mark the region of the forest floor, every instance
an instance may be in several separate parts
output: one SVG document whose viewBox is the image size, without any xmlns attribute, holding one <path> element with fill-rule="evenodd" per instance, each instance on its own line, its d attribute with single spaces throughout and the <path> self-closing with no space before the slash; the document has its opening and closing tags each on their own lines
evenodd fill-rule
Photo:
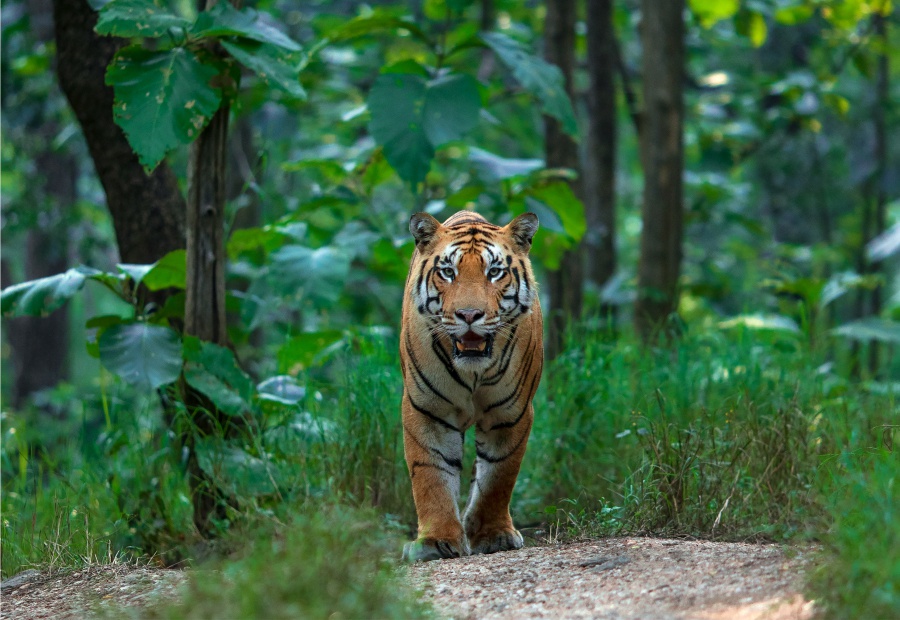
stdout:
<svg viewBox="0 0 900 620">
<path fill-rule="evenodd" d="M 807 620 L 813 616 L 813 604 L 800 595 L 804 574 L 811 566 L 812 551 L 775 545 L 639 538 L 608 539 L 526 548 L 518 551 L 420 564 L 407 568 L 407 580 L 433 602 L 440 615 L 456 618 L 593 618 L 625 620 L 642 618 L 724 620 Z M 159 600 L 173 601 L 186 577 L 186 572 L 118 563 L 92 567 L 72 572 L 27 571 L 2 583 L 0 618 L 81 618 L 129 607 L 140 617 L 140 608 Z"/>
</svg>

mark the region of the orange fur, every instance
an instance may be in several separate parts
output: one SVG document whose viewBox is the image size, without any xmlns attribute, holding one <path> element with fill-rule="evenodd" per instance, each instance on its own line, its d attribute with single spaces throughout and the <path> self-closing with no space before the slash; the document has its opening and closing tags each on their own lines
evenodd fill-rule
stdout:
<svg viewBox="0 0 900 620">
<path fill-rule="evenodd" d="M 418 518 L 418 537 L 403 553 L 410 560 L 424 560 L 519 548 L 524 544 L 509 515 L 509 504 L 533 421 L 532 399 L 539 383 L 543 360 L 541 312 L 528 252 L 538 224 L 536 215 L 524 214 L 503 228 L 492 225 L 478 214 L 462 210 L 442 224 L 427 214 L 414 214 L 409 227 L 417 241 L 404 294 L 400 352 L 404 383 L 402 410 L 405 452 Z M 477 456 L 467 509 L 461 519 L 457 505 L 465 431 L 475 425 Z"/>
</svg>

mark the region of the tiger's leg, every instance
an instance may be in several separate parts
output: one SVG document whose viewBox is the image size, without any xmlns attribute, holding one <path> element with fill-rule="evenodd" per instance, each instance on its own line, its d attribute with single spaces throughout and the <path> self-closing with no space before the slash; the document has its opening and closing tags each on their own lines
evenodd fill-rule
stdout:
<svg viewBox="0 0 900 620">
<path fill-rule="evenodd" d="M 522 536 L 514 527 L 509 511 L 510 501 L 525 451 L 533 420 L 533 406 L 529 404 L 526 412 L 515 426 L 508 428 L 499 428 L 483 430 L 479 427 L 476 434 L 477 456 L 474 475 L 464 519 L 466 533 L 471 545 L 472 553 L 488 553 L 521 548 L 524 543 Z"/>
<path fill-rule="evenodd" d="M 415 411 L 408 397 L 404 395 L 402 406 L 404 434 L 404 451 L 410 477 L 418 520 L 418 536 L 416 541 L 405 544 L 403 559 L 414 562 L 469 555 L 470 551 L 460 519 L 458 506 L 463 440 L 463 434 L 460 430 L 446 426 Z"/>
</svg>

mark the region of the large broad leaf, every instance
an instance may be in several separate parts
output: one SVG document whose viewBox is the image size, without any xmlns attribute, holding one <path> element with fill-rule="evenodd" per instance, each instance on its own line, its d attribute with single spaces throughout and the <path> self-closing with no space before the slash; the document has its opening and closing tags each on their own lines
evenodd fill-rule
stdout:
<svg viewBox="0 0 900 620">
<path fill-rule="evenodd" d="M 101 8 L 95 29 L 98 34 L 128 38 L 133 37 L 157 37 L 163 35 L 172 28 L 180 28 L 185 29 L 190 26 L 190 21 L 172 12 L 167 8 L 163 7 L 158 0 L 112 0 Z"/>
<path fill-rule="evenodd" d="M 240 448 L 226 444 L 221 438 L 205 437 L 197 441 L 195 448 L 199 466 L 218 486 L 237 498 L 273 494 L 277 489 L 274 479 L 278 471 L 272 467 L 265 461 L 251 455 Z"/>
<path fill-rule="evenodd" d="M 143 284 L 149 289 L 154 291 L 169 288 L 177 288 L 184 289 L 186 285 L 186 250 L 180 249 L 168 253 L 150 267 L 143 279 Z"/>
<path fill-rule="evenodd" d="M 219 2 L 210 9 L 199 14 L 191 32 L 194 36 L 215 37 L 236 36 L 277 46 L 295 52 L 301 51 L 301 46 L 276 28 L 264 22 L 258 12 L 251 8 L 236 9 L 228 2 L 223 0 Z"/>
<path fill-rule="evenodd" d="M 168 327 L 145 323 L 129 323 L 131 324 L 113 325 L 105 330 L 99 338 L 99 350 L 101 363 L 110 371 L 119 376 L 127 382 L 143 389 L 153 389 L 175 381 L 181 372 L 182 363 L 181 354 L 182 350 L 181 343 L 177 333 Z"/>
<path fill-rule="evenodd" d="M 486 181 L 496 182 L 517 177 L 525 176 L 544 167 L 544 161 L 539 159 L 514 159 L 504 158 L 478 148 L 469 148 L 469 160 L 474 166 L 479 176 Z"/>
<path fill-rule="evenodd" d="M 897 223 L 871 240 L 866 247 L 867 255 L 870 261 L 877 262 L 881 261 L 896 253 L 900 252 L 900 223 Z"/>
<path fill-rule="evenodd" d="M 333 247 L 314 249 L 298 245 L 289 245 L 281 248 L 272 254 L 272 273 L 278 287 L 284 291 L 290 291 L 296 296 L 307 299 L 319 304 L 332 304 L 339 298 L 350 269 L 350 254 Z"/>
<path fill-rule="evenodd" d="M 207 396 L 217 408 L 229 415 L 236 416 L 242 415 L 250 410 L 250 404 L 254 391 L 253 381 L 240 367 L 230 349 L 192 337 L 186 337 L 184 345 L 184 375 L 187 383 Z"/>
<path fill-rule="evenodd" d="M 528 193 L 530 197 L 544 204 L 557 215 L 566 235 L 576 242 L 581 240 L 587 229 L 583 203 L 576 197 L 569 184 L 565 182 L 554 182 L 543 186 L 530 189 Z"/>
<path fill-rule="evenodd" d="M 301 333 L 293 337 L 283 345 L 278 354 L 278 366 L 280 371 L 291 374 L 295 374 L 322 361 L 342 344 L 344 335 L 340 330 L 328 330 L 326 331 Z"/>
<path fill-rule="evenodd" d="M 402 179 L 408 182 L 414 188 L 425 178 L 434 155 L 434 149 L 424 130 L 425 80 L 421 77 L 409 74 L 387 74 L 378 77 L 369 94 L 368 105 L 371 115 L 369 129 L 376 142 L 382 146 L 386 159 Z"/>
<path fill-rule="evenodd" d="M 427 85 L 425 96 L 424 117 L 424 128 L 427 136 L 432 145 L 437 147 L 452 141 L 460 140 L 467 133 L 477 126 L 481 107 L 481 98 L 476 80 L 469 75 L 453 75 L 433 81 Z"/>
<path fill-rule="evenodd" d="M 323 47 L 324 43 L 342 41 L 386 30 L 405 30 L 420 40 L 428 42 L 428 37 L 414 22 L 390 15 L 376 13 L 365 17 L 359 17 L 343 23 L 339 26 L 327 32 L 322 43 L 316 49 Z"/>
<path fill-rule="evenodd" d="M 287 405 L 295 405 L 305 398 L 306 392 L 305 387 L 298 382 L 296 378 L 288 375 L 280 375 L 270 378 L 257 385 L 258 397 L 262 400 L 274 402 Z"/>
<path fill-rule="evenodd" d="M 538 216 L 540 229 L 547 230 L 560 234 L 566 234 L 565 228 L 557 213 L 545 203 L 530 196 L 525 196 L 525 202 L 527 209 Z"/>
<path fill-rule="evenodd" d="M 524 45 L 500 33 L 481 33 L 481 38 L 490 48 L 494 50 L 500 59 L 511 71 L 522 86 L 538 99 L 542 106 L 543 112 L 559 120 L 565 132 L 574 138 L 578 139 L 578 127 L 573 107 L 565 89 L 564 76 L 559 68 L 532 54 Z"/>
<path fill-rule="evenodd" d="M 368 106 L 371 114 L 370 131 L 378 144 L 383 147 L 386 158 L 402 179 L 410 183 L 414 189 L 426 177 L 436 147 L 461 138 L 477 125 L 481 103 L 477 83 L 470 76 L 456 75 L 429 82 L 422 76 L 409 73 L 391 73 L 380 76 L 376 81 L 369 95 Z"/>
<path fill-rule="evenodd" d="M 93 270 L 81 267 L 70 269 L 64 273 L 21 283 L 5 288 L 0 295 L 0 306 L 3 316 L 45 316 L 61 307 L 70 298 L 82 288 L 87 278 Z"/>
<path fill-rule="evenodd" d="M 221 45 L 239 62 L 255 72 L 265 84 L 279 88 L 297 99 L 306 99 L 306 93 L 299 81 L 299 74 L 305 62 L 305 58 L 302 53 L 289 51 L 274 45 L 245 39 L 220 40 Z"/>
<path fill-rule="evenodd" d="M 883 319 L 875 317 L 871 317 L 863 319 L 857 320 L 838 327 L 831 330 L 833 334 L 856 340 L 868 341 L 869 340 L 874 340 L 891 343 L 900 343 L 900 322 Z"/>
<path fill-rule="evenodd" d="M 147 50 L 139 46 L 131 46 L 120 50 L 109 66 L 106 75 L 106 83 L 113 86 L 115 93 L 115 121 L 124 131 L 132 147 L 147 170 L 152 171 L 171 149 L 194 140 L 209 121 L 218 108 L 221 100 L 221 92 L 209 83 L 219 73 L 215 68 L 204 64 L 188 49 L 180 47 L 162 51 Z"/>
</svg>

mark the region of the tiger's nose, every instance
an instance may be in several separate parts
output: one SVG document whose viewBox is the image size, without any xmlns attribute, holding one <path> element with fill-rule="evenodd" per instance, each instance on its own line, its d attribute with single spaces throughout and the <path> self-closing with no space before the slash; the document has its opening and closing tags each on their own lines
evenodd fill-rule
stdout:
<svg viewBox="0 0 900 620">
<path fill-rule="evenodd" d="M 463 320 L 468 324 L 472 324 L 473 323 L 484 316 L 485 312 L 479 309 L 468 308 L 455 311 L 455 315 Z"/>
</svg>

